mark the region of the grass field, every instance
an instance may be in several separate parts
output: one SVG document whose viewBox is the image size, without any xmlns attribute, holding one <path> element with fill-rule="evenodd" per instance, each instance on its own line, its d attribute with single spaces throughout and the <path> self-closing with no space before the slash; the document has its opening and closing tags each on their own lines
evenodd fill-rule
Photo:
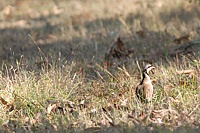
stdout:
<svg viewBox="0 0 200 133">
<path fill-rule="evenodd" d="M 198 1 L 176 0 L 169 1 L 165 0 L 86 0 L 48 0 L 44 1 L 34 0 L 8 0 L 2 2 L 0 6 L 0 63 L 1 67 L 0 71 L 1 75 L 0 86 L 0 132 L 7 132 L 114 132 L 118 133 L 129 132 L 200 132 L 200 50 L 200 4 Z M 147 104 L 141 104 L 135 96 L 135 88 L 140 83 L 141 77 L 141 71 L 144 65 L 149 63 L 153 64 L 156 68 L 155 74 L 150 75 L 154 86 L 154 93 L 152 101 Z M 114 47 L 120 53 L 117 57 L 110 51 Z M 117 42 L 118 38 L 121 38 L 121 43 Z"/>
</svg>

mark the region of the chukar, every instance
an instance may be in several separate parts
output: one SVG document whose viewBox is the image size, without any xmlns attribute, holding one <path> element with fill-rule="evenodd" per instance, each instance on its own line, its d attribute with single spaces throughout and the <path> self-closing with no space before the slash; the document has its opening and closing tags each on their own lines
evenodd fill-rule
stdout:
<svg viewBox="0 0 200 133">
<path fill-rule="evenodd" d="M 137 86 L 136 90 L 136 94 L 139 100 L 140 98 L 141 102 L 148 102 L 152 99 L 153 91 L 153 86 L 150 79 L 149 74 L 149 72 L 153 69 L 155 69 L 155 67 L 149 64 L 145 66 L 142 72 L 143 72 L 143 77 L 141 83 Z M 152 72 L 153 74 L 153 71 Z"/>
</svg>

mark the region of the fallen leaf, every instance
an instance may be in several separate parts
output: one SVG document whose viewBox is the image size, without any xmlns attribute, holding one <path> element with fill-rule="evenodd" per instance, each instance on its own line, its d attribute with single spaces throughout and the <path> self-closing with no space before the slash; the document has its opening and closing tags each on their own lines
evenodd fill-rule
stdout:
<svg viewBox="0 0 200 133">
<path fill-rule="evenodd" d="M 1 126 L 3 130 L 7 133 L 10 133 L 11 131 L 8 125 L 8 122 L 5 123 L 1 125 L 3 126 Z"/>
<path fill-rule="evenodd" d="M 108 68 L 113 66 L 113 63 L 109 61 L 104 61 L 103 65 L 105 67 L 103 68 Z M 106 60 L 107 60 L 106 56 L 105 59 Z"/>
<path fill-rule="evenodd" d="M 55 112 L 56 107 L 57 109 L 57 104 L 49 104 L 49 106 L 47 108 L 47 114 L 50 114 L 51 112 Z"/>
<path fill-rule="evenodd" d="M 188 42 L 190 38 L 190 35 L 188 34 L 183 36 L 182 36 L 175 39 L 174 40 L 173 42 L 179 44 L 183 43 L 184 42 Z"/>
<path fill-rule="evenodd" d="M 108 119 L 109 124 L 113 126 L 114 126 L 114 124 L 111 118 L 107 117 L 109 116 L 107 115 L 103 112 L 103 116 L 104 116 L 107 121 Z"/>
<path fill-rule="evenodd" d="M 164 88 L 164 90 L 168 95 L 168 91 L 171 90 L 169 89 L 173 87 L 170 85 L 164 85 L 163 90 Z"/>
<path fill-rule="evenodd" d="M 53 124 L 52 125 L 53 128 L 56 132 L 58 129 L 57 125 Z"/>
<path fill-rule="evenodd" d="M 140 31 L 136 31 L 136 34 L 140 37 L 145 37 L 145 33 L 144 30 L 138 30 Z"/>
<path fill-rule="evenodd" d="M 7 105 L 8 102 L 1 97 L 0 98 L 0 99 L 3 105 Z"/>
<path fill-rule="evenodd" d="M 184 80 L 180 81 L 179 80 L 179 85 L 182 86 L 186 86 L 187 82 Z"/>
<path fill-rule="evenodd" d="M 118 64 L 119 66 L 119 63 L 123 63 L 125 61 L 129 58 L 130 58 L 133 52 L 134 52 L 134 48 L 126 49 L 125 50 L 125 45 L 121 39 L 120 37 L 119 37 L 116 42 L 115 41 L 109 50 L 105 55 L 104 61 L 105 59 L 104 65 L 107 67 L 114 65 L 112 64 Z"/>
<path fill-rule="evenodd" d="M 186 70 L 177 70 L 175 71 L 179 74 L 192 74 L 192 76 L 195 72 L 196 71 L 192 69 L 188 69 Z"/>
<path fill-rule="evenodd" d="M 86 104 L 85 103 L 85 100 L 81 100 L 79 104 L 82 105 Z"/>
<path fill-rule="evenodd" d="M 49 63 L 45 61 L 39 61 L 34 63 L 36 64 L 36 65 L 38 69 L 44 69 L 47 68 L 45 69 L 51 68 L 51 67 L 50 63 Z"/>
<path fill-rule="evenodd" d="M 129 55 L 133 53 L 135 50 L 133 47 L 128 49 L 128 53 Z"/>
<path fill-rule="evenodd" d="M 15 10 L 15 8 L 13 6 L 9 5 L 8 5 L 4 7 L 1 12 L 6 19 L 7 19 L 11 18 L 13 13 Z"/>
<path fill-rule="evenodd" d="M 57 8 L 59 7 L 55 5 L 52 9 L 51 13 L 55 15 L 58 15 L 64 12 L 65 11 L 61 8 Z"/>
<path fill-rule="evenodd" d="M 68 105 L 68 107 L 73 108 L 75 107 L 75 104 L 71 101 L 67 101 Z"/>
<path fill-rule="evenodd" d="M 89 111 L 91 116 L 91 114 L 95 114 L 97 111 L 97 109 L 92 109 Z"/>
<path fill-rule="evenodd" d="M 136 119 L 138 118 L 132 115 L 128 114 L 128 118 L 131 119 L 134 124 L 135 125 L 139 125 L 140 123 L 139 124 L 139 120 Z"/>
<path fill-rule="evenodd" d="M 128 108 L 127 104 L 128 100 L 129 99 L 123 99 L 125 100 L 120 100 L 120 106 L 118 106 L 118 110 L 119 109 L 127 110 Z"/>
<path fill-rule="evenodd" d="M 114 43 L 109 52 L 114 58 L 121 58 L 122 55 L 123 57 L 123 53 L 125 50 L 124 43 L 122 42 L 120 38 L 119 37 L 115 43 Z"/>
<path fill-rule="evenodd" d="M 106 107 L 102 107 L 102 108 L 104 112 L 108 112 L 111 111 L 111 113 L 114 109 L 112 105 L 110 104 L 109 103 Z"/>
<path fill-rule="evenodd" d="M 0 100 L 2 103 L 6 108 L 8 112 L 10 112 L 14 110 L 14 105 L 12 104 L 8 104 L 8 102 L 1 97 L 0 96 Z"/>
<path fill-rule="evenodd" d="M 181 101 L 172 97 L 169 97 L 169 100 L 174 103 L 179 103 Z"/>
<path fill-rule="evenodd" d="M 153 123 L 161 123 L 159 124 L 164 123 L 162 121 L 163 117 L 169 114 L 170 110 L 168 109 L 164 109 L 162 110 L 153 110 L 150 115 L 150 118 Z"/>
</svg>

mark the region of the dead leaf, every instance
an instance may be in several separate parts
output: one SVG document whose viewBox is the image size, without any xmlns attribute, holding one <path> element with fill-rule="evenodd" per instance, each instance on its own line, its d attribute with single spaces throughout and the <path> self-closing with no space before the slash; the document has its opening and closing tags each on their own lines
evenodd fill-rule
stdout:
<svg viewBox="0 0 200 133">
<path fill-rule="evenodd" d="M 200 43 L 200 41 L 190 41 L 192 42 L 188 42 L 187 44 L 181 45 L 180 47 L 173 49 L 175 48 L 171 48 L 169 51 L 169 55 L 173 57 L 174 56 L 176 56 L 182 54 L 189 54 L 190 53 L 191 55 L 192 51 L 187 49 L 194 47 L 192 46 L 199 45 Z"/>
<path fill-rule="evenodd" d="M 129 55 L 133 53 L 135 50 L 133 47 L 128 49 L 128 53 Z"/>
<path fill-rule="evenodd" d="M 150 118 L 153 123 L 161 123 L 159 124 L 164 123 L 162 121 L 163 117 L 169 114 L 170 110 L 168 109 L 164 109 L 162 110 L 153 110 L 150 115 Z"/>
<path fill-rule="evenodd" d="M 164 85 L 164 87 L 163 87 L 166 92 L 171 88 L 171 85 Z"/>
<path fill-rule="evenodd" d="M 16 120 L 8 120 L 8 121 L 2 124 L 2 128 L 5 132 L 6 133 L 10 133 L 15 132 L 12 130 L 16 129 L 17 125 L 19 125 L 19 122 Z"/>
<path fill-rule="evenodd" d="M 7 19 L 11 18 L 13 13 L 15 10 L 15 8 L 13 6 L 9 5 L 8 5 L 4 7 L 1 12 L 6 19 Z"/>
<path fill-rule="evenodd" d="M 113 66 L 113 63 L 108 61 L 103 61 L 105 62 L 103 64 L 104 68 L 108 68 Z M 105 59 L 107 60 L 106 56 L 105 54 Z"/>
<path fill-rule="evenodd" d="M 127 105 L 128 99 L 123 99 L 125 100 L 121 100 L 121 106 L 127 107 Z"/>
<path fill-rule="evenodd" d="M 115 104 L 114 105 L 115 108 L 119 110 L 123 110 L 121 109 L 126 110 L 128 110 L 128 106 L 127 105 L 128 99 L 123 99 L 125 100 L 120 100 L 120 104 L 119 105 Z"/>
<path fill-rule="evenodd" d="M 45 61 L 39 61 L 34 63 L 36 64 L 36 65 L 38 69 L 46 69 L 44 68 L 48 69 L 51 68 L 51 64 L 49 62 Z"/>
<path fill-rule="evenodd" d="M 111 118 L 107 117 L 109 116 L 107 115 L 103 112 L 103 114 L 104 118 L 108 121 L 110 125 L 114 126 L 114 124 Z"/>
<path fill-rule="evenodd" d="M 97 109 L 93 109 L 89 111 L 90 116 L 91 116 L 96 113 L 97 113 Z"/>
<path fill-rule="evenodd" d="M 138 117 L 140 120 L 144 120 L 145 118 L 146 116 L 147 118 L 147 114 L 144 113 L 144 111 L 140 111 Z"/>
<path fill-rule="evenodd" d="M 126 49 L 125 50 L 125 45 L 121 39 L 120 40 L 120 36 L 115 43 L 114 41 L 114 43 L 109 50 L 105 55 L 104 61 L 105 59 L 104 65 L 107 67 L 114 65 L 112 64 L 117 64 L 122 63 L 127 60 L 127 59 L 131 57 L 132 53 L 134 52 L 134 48 Z"/>
<path fill-rule="evenodd" d="M 120 38 L 118 38 L 116 42 L 115 42 L 111 48 L 109 53 L 115 58 L 121 58 L 122 55 L 123 57 L 123 53 L 125 50 L 124 43 L 122 42 Z"/>
<path fill-rule="evenodd" d="M 130 114 L 128 114 L 128 118 L 131 119 L 134 124 L 135 125 L 139 125 L 140 124 L 139 121 L 136 116 L 134 116 Z"/>
<path fill-rule="evenodd" d="M 139 118 L 141 114 L 141 111 L 137 109 L 136 109 L 132 110 L 132 111 L 131 115 L 135 118 Z"/>
<path fill-rule="evenodd" d="M 92 19 L 91 12 L 82 12 L 80 13 L 75 14 L 71 17 L 72 19 L 72 23 L 76 25 L 82 25 L 84 22 L 84 20 L 87 20 L 85 19 L 90 20 Z"/>
<path fill-rule="evenodd" d="M 85 100 L 81 100 L 79 104 L 80 105 L 84 105 L 85 104 Z"/>
<path fill-rule="evenodd" d="M 52 34 L 48 34 L 44 36 L 41 36 L 37 37 L 37 43 L 41 45 L 44 44 L 51 43 L 57 40 L 57 36 L 56 36 Z"/>
<path fill-rule="evenodd" d="M 30 120 L 30 124 L 33 125 L 37 122 L 37 120 L 32 118 Z"/>
<path fill-rule="evenodd" d="M 69 102 L 70 101 L 66 101 L 54 100 L 47 100 L 48 104 L 49 104 L 47 108 L 47 114 L 50 114 L 51 112 L 64 115 L 66 111 L 65 108 L 66 104 L 69 108 L 70 107 Z"/>
<path fill-rule="evenodd" d="M 57 125 L 53 124 L 52 125 L 53 128 L 56 132 L 58 129 Z"/>
<path fill-rule="evenodd" d="M 8 104 L 8 102 L 1 97 L 0 98 L 0 99 L 2 103 L 6 108 L 8 112 L 10 112 L 14 110 L 14 105 L 12 104 Z"/>
<path fill-rule="evenodd" d="M 188 34 L 186 35 L 185 35 L 175 39 L 174 40 L 173 42 L 179 44 L 180 44 L 184 42 L 188 42 L 190 38 L 190 35 Z"/>
<path fill-rule="evenodd" d="M 8 122 L 7 122 L 3 124 L 2 123 L 2 128 L 6 133 L 10 133 L 11 131 L 8 125 Z"/>
<path fill-rule="evenodd" d="M 111 111 L 111 113 L 114 109 L 112 105 L 110 104 L 109 103 L 106 107 L 102 107 L 102 108 L 104 112 L 108 112 Z"/>
<path fill-rule="evenodd" d="M 182 86 L 186 86 L 187 82 L 184 80 L 180 81 L 179 80 L 179 85 Z"/>
<path fill-rule="evenodd" d="M 75 107 L 75 104 L 71 101 L 67 101 L 68 105 L 68 107 L 73 108 Z"/>
<path fill-rule="evenodd" d="M 169 97 L 169 100 L 174 103 L 179 103 L 181 101 L 172 97 Z"/>
<path fill-rule="evenodd" d="M 140 37 L 145 37 L 145 33 L 144 30 L 138 30 L 140 31 L 136 31 L 136 34 Z"/>
<path fill-rule="evenodd" d="M 195 72 L 196 71 L 192 69 L 188 69 L 186 70 L 177 70 L 175 71 L 179 74 L 188 74 L 193 75 Z"/>
<path fill-rule="evenodd" d="M 55 7 L 54 5 L 51 11 L 52 14 L 57 15 L 58 15 L 64 12 L 65 11 L 61 8 L 57 8 L 59 7 L 55 5 Z"/>
<path fill-rule="evenodd" d="M 0 99 L 3 105 L 7 105 L 8 102 L 1 97 L 0 98 Z"/>
<path fill-rule="evenodd" d="M 47 114 L 50 114 L 51 112 L 55 112 L 56 107 L 57 109 L 57 104 L 49 104 L 49 106 L 47 108 Z"/>
<path fill-rule="evenodd" d="M 19 8 L 19 7 L 23 7 L 24 9 L 24 6 L 28 6 L 32 0 L 15 0 L 15 6 Z"/>
</svg>

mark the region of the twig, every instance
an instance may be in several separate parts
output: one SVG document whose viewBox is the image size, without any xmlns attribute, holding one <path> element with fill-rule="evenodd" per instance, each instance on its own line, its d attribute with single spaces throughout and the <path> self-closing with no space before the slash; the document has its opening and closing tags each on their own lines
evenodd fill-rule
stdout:
<svg viewBox="0 0 200 133">
<path fill-rule="evenodd" d="M 187 44 L 183 46 L 181 46 L 174 51 L 183 51 L 184 52 L 189 48 L 195 45 L 200 44 L 200 41 L 193 41 L 191 42 L 190 42 Z"/>
<path fill-rule="evenodd" d="M 103 81 L 105 81 L 101 75 L 98 71 L 94 70 L 101 79 Z"/>
<path fill-rule="evenodd" d="M 192 114 L 200 105 L 199 103 L 188 115 L 188 116 L 192 115 Z"/>
<path fill-rule="evenodd" d="M 113 127 L 114 125 L 114 124 L 111 118 L 107 117 L 109 116 L 107 115 L 103 112 L 102 113 L 104 116 Z"/>
<path fill-rule="evenodd" d="M 123 68 L 118 67 L 118 69 L 126 74 L 126 76 L 130 77 L 130 75 L 124 66 L 123 67 Z"/>
<path fill-rule="evenodd" d="M 39 47 L 37 43 L 32 37 L 29 33 L 28 35 L 31 39 L 32 40 L 34 45 L 36 46 L 39 51 L 39 53 L 41 53 L 45 59 L 47 63 L 48 61 L 48 60 L 41 48 Z"/>
<path fill-rule="evenodd" d="M 119 80 L 106 69 L 102 67 L 98 64 L 96 62 L 96 66 L 97 66 L 101 69 L 103 70 L 109 75 L 117 81 Z"/>
<path fill-rule="evenodd" d="M 141 74 L 142 72 L 142 71 L 139 64 L 138 60 L 136 60 L 136 63 L 138 68 L 140 72 Z M 142 74 L 141 77 L 142 79 Z"/>
</svg>

